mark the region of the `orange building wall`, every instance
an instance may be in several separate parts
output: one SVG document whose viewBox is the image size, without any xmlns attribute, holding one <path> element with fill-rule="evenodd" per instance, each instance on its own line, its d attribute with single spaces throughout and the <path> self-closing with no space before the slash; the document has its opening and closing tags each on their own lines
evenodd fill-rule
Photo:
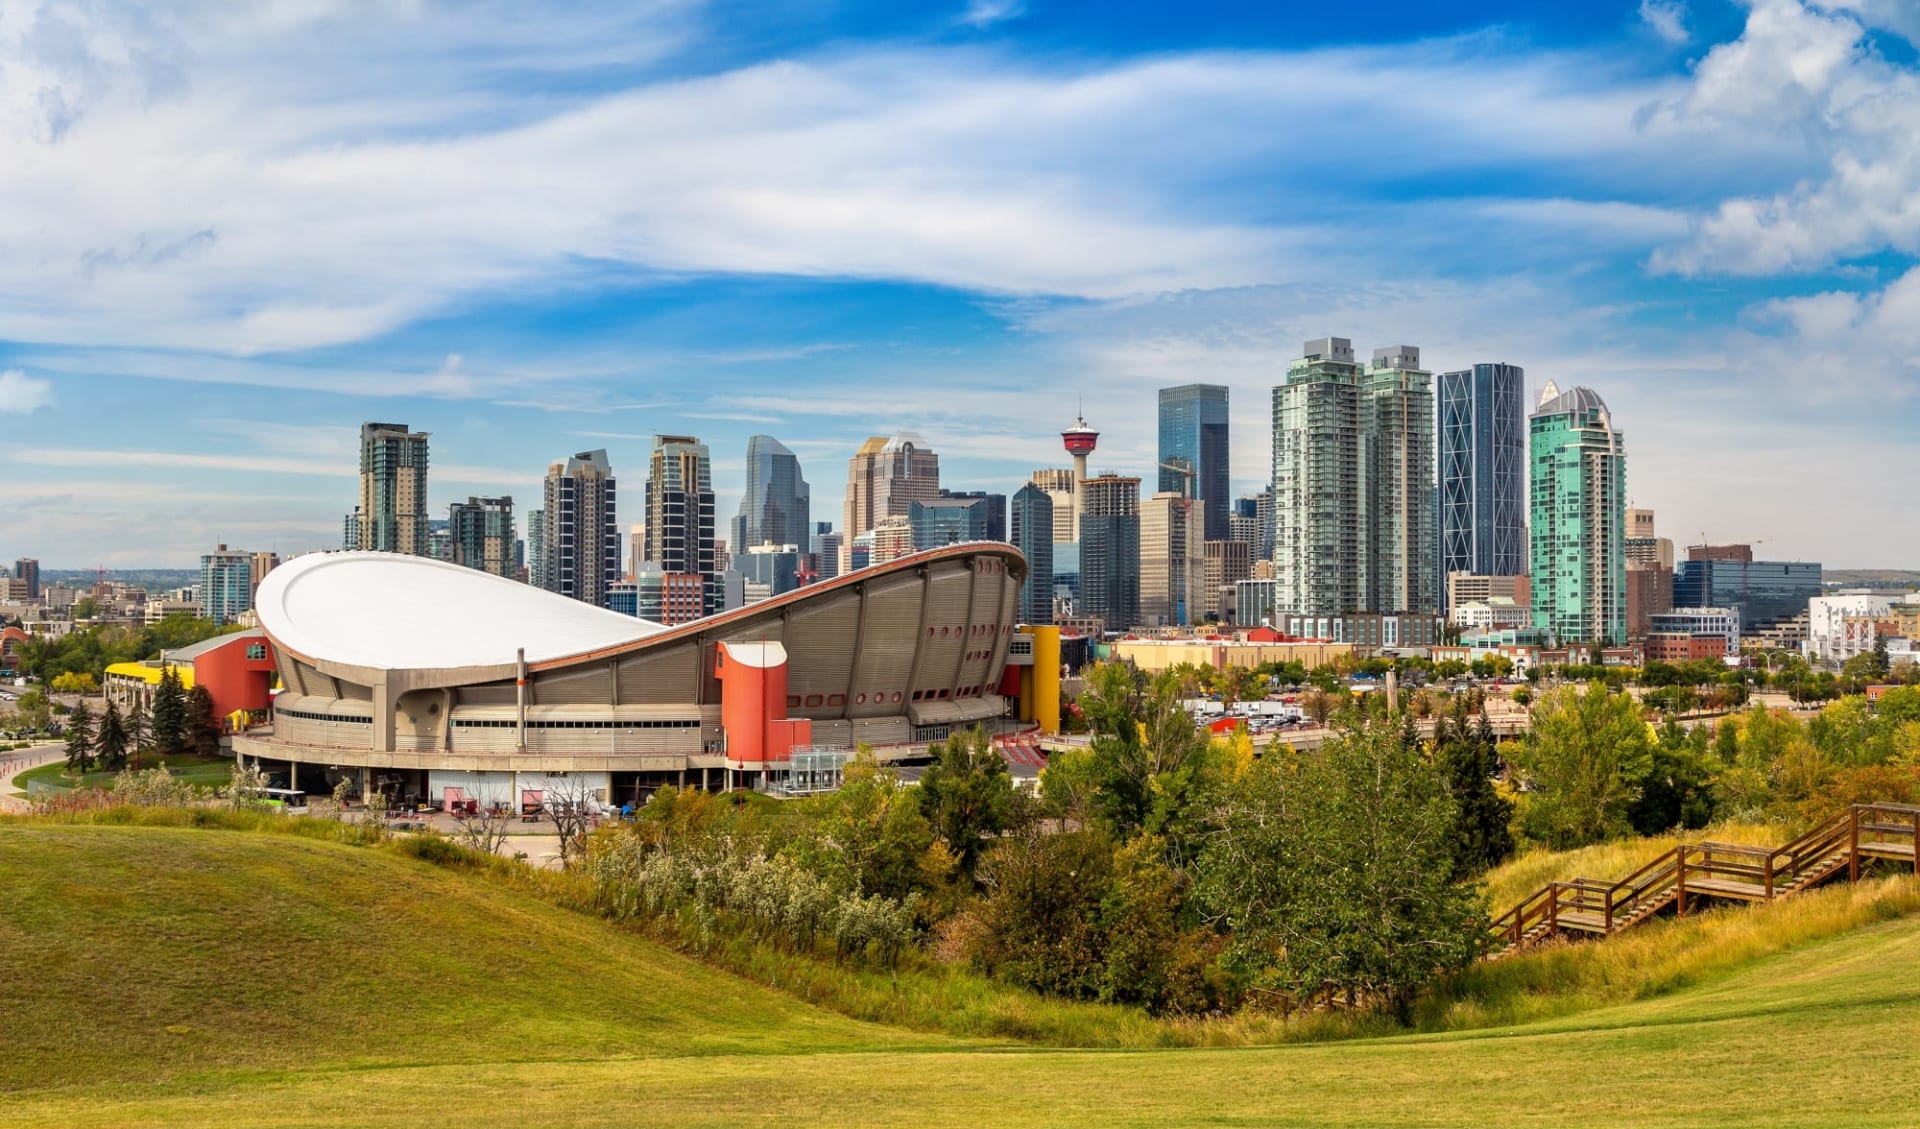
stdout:
<svg viewBox="0 0 1920 1129">
<path fill-rule="evenodd" d="M 193 663 L 194 684 L 206 687 L 212 697 L 216 717 L 224 718 L 236 711 L 263 712 L 269 707 L 274 669 L 271 643 L 259 636 L 239 637 L 232 642 L 201 655 Z M 248 645 L 266 645 L 266 658 L 246 659 Z"/>
</svg>

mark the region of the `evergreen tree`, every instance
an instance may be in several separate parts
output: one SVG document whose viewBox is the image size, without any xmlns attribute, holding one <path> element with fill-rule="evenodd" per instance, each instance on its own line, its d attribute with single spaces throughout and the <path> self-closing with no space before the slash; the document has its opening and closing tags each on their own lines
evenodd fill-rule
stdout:
<svg viewBox="0 0 1920 1129">
<path fill-rule="evenodd" d="M 143 754 L 151 752 L 151 729 L 150 720 L 143 700 L 137 696 L 123 721 L 133 765 L 137 771 L 140 767 Z"/>
<path fill-rule="evenodd" d="M 219 755 L 221 730 L 211 693 L 204 686 L 196 686 L 186 697 L 186 747 L 199 756 L 211 757 Z"/>
<path fill-rule="evenodd" d="M 151 718 L 151 746 L 161 756 L 182 752 L 188 745 L 188 716 L 186 696 L 176 668 L 168 664 L 164 669 L 154 696 Z"/>
<path fill-rule="evenodd" d="M 67 722 L 66 763 L 70 772 L 76 774 L 86 773 L 92 766 L 94 757 L 94 738 L 91 712 L 85 702 L 80 702 L 72 711 Z"/>
<path fill-rule="evenodd" d="M 128 746 L 127 732 L 122 718 L 115 704 L 110 699 L 101 720 L 96 748 L 101 766 L 109 770 L 118 771 L 126 767 Z"/>
<path fill-rule="evenodd" d="M 1455 832 L 1453 846 L 1457 878 L 1475 877 L 1506 860 L 1516 850 L 1511 828 L 1514 804 L 1495 789 L 1495 776 L 1500 767 L 1494 738 L 1484 713 L 1470 720 L 1466 709 L 1458 709 L 1437 721 L 1435 739 L 1438 764 L 1455 806 Z"/>
</svg>

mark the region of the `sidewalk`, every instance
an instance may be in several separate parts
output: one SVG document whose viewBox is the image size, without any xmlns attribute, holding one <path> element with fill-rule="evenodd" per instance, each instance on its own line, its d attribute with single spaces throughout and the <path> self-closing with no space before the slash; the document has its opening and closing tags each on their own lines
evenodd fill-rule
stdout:
<svg viewBox="0 0 1920 1129">
<path fill-rule="evenodd" d="M 65 748 L 60 745 L 45 745 L 0 754 L 0 812 L 26 813 L 31 811 L 31 806 L 25 798 L 24 791 L 16 786 L 15 777 L 27 771 L 65 758 Z"/>
</svg>

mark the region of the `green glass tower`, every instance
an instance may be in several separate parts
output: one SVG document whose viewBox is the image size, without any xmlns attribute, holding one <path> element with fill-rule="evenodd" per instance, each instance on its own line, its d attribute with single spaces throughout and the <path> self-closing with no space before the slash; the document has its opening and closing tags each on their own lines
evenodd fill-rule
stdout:
<svg viewBox="0 0 1920 1129">
<path fill-rule="evenodd" d="M 1551 631 L 1558 642 L 1618 645 L 1626 642 L 1625 497 L 1626 476 L 1623 434 L 1614 428 L 1605 402 L 1593 390 L 1579 386 L 1563 393 L 1549 381 L 1530 420 L 1531 584 L 1534 626 Z"/>
</svg>

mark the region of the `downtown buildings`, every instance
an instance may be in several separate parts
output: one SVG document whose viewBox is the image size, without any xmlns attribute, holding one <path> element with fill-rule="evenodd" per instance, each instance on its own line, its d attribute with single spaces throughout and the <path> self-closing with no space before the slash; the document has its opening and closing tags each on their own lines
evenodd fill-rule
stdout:
<svg viewBox="0 0 1920 1129">
<path fill-rule="evenodd" d="M 897 540 L 903 536 L 910 542 L 909 515 L 913 501 L 930 502 L 939 495 L 939 461 L 937 455 L 917 433 L 902 431 L 890 437 L 876 436 L 866 439 L 850 461 L 842 530 L 840 573 L 854 569 L 855 544 L 863 535 L 873 533 L 887 518 L 899 518 L 898 529 L 884 536 Z"/>
<path fill-rule="evenodd" d="M 702 615 L 721 611 L 725 598 L 715 544 L 715 504 L 708 448 L 693 436 L 655 435 L 645 489 L 645 516 L 641 546 L 642 563 L 654 565 L 669 577 L 700 577 L 704 591 Z"/>
<path fill-rule="evenodd" d="M 771 436 L 755 435 L 748 439 L 745 482 L 739 510 L 730 525 L 729 547 L 736 555 L 761 544 L 794 545 L 801 554 L 812 553 L 811 488 L 803 477 L 799 461 L 792 451 Z"/>
<path fill-rule="evenodd" d="M 1555 640 L 1607 645 L 1625 644 L 1627 636 L 1625 547 L 1626 533 L 1626 458 L 1623 434 L 1615 428 L 1605 402 L 1593 390 L 1579 386 L 1563 393 L 1549 380 L 1529 421 L 1531 472 L 1530 581 L 1534 627 L 1551 632 Z"/>
<path fill-rule="evenodd" d="M 350 548 L 427 556 L 430 524 L 428 513 L 428 432 L 411 432 L 405 424 L 369 422 L 362 425 L 360 436 L 360 488 L 358 509 L 347 518 L 345 531 Z"/>
<path fill-rule="evenodd" d="M 539 539 L 540 587 L 600 607 L 608 606 L 612 583 L 620 578 L 621 549 L 617 519 L 617 484 L 604 448 L 579 453 L 550 466 L 543 487 L 542 533 Z"/>
<path fill-rule="evenodd" d="M 1524 369 L 1504 363 L 1481 363 L 1464 370 L 1441 373 L 1437 379 L 1439 529 L 1442 585 L 1455 573 L 1483 576 L 1515 577 L 1527 572 L 1527 435 L 1525 417 Z"/>
<path fill-rule="evenodd" d="M 1169 493 L 1204 502 L 1205 540 L 1221 540 L 1229 537 L 1230 476 L 1229 445 L 1229 389 L 1220 385 L 1194 384 L 1158 390 L 1158 493 Z"/>
<path fill-rule="evenodd" d="M 451 562 L 504 577 L 512 577 L 516 573 L 518 552 L 512 497 L 470 497 L 464 502 L 454 502 L 449 507 L 448 530 Z"/>
</svg>

